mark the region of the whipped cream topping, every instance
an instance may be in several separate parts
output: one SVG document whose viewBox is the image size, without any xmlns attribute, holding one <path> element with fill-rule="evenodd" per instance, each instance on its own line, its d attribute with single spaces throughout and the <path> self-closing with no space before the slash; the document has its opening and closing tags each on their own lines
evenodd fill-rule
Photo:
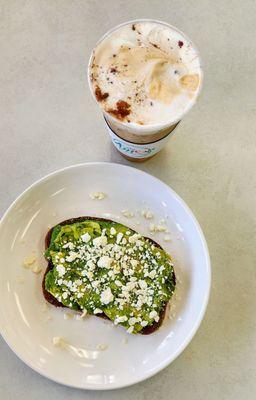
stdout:
<svg viewBox="0 0 256 400">
<path fill-rule="evenodd" d="M 101 40 L 94 50 L 89 71 L 92 89 L 98 102 L 105 112 L 117 119 L 126 123 L 144 125 L 172 123 L 178 121 L 184 113 L 195 101 L 201 85 L 202 73 L 199 56 L 192 43 L 178 31 L 167 25 L 152 21 L 141 21 L 120 26 Z"/>
</svg>

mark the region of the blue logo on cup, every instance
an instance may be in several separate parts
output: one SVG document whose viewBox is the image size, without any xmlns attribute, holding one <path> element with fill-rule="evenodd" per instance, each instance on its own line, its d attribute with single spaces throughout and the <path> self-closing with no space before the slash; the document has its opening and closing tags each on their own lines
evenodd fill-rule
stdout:
<svg viewBox="0 0 256 400">
<path fill-rule="evenodd" d="M 112 140 L 116 147 L 122 152 L 128 155 L 146 156 L 151 154 L 157 149 L 154 147 L 142 147 L 136 146 L 138 147 L 132 146 L 130 146 L 123 143 L 117 139 L 116 138 L 112 138 Z"/>
</svg>

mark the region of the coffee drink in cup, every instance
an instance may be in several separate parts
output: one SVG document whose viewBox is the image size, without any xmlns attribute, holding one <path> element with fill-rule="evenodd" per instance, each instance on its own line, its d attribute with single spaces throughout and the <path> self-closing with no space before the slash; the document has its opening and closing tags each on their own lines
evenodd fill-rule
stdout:
<svg viewBox="0 0 256 400">
<path fill-rule="evenodd" d="M 178 123 L 195 102 L 201 89 L 202 79 L 201 61 L 197 50 L 190 40 L 181 32 L 175 28 L 165 23 L 152 20 L 137 20 L 120 25 L 107 33 L 98 43 L 93 51 L 89 64 L 89 82 L 91 90 L 96 100 L 102 109 L 110 135 L 114 144 L 122 154 L 134 160 L 143 160 L 157 153 L 164 145 Z"/>
</svg>

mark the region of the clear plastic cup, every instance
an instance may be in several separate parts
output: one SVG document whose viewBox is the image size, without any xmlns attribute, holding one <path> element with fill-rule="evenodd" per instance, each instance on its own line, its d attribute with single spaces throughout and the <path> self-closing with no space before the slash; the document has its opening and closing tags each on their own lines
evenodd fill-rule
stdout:
<svg viewBox="0 0 256 400">
<path fill-rule="evenodd" d="M 90 89 L 93 97 L 102 110 L 108 132 L 114 145 L 121 154 L 132 161 L 142 161 L 154 155 L 160 151 L 172 135 L 175 128 L 184 116 L 192 107 L 195 103 L 200 93 L 202 87 L 203 73 L 201 68 L 200 70 L 200 79 L 196 97 L 187 106 L 182 113 L 168 121 L 164 121 L 160 123 L 140 125 L 132 122 L 122 121 L 114 117 L 103 109 L 96 98 L 91 80 L 91 67 L 93 59 L 93 53 L 92 51 L 88 66 L 88 80 Z M 199 64 L 201 67 L 201 61 L 198 50 L 187 36 L 181 31 L 169 24 L 157 20 L 149 19 L 139 19 L 126 22 L 119 25 L 106 32 L 100 40 L 96 44 L 95 48 L 106 38 L 123 26 L 146 22 L 152 22 L 169 28 L 178 33 L 192 46 L 196 53 L 199 60 Z M 152 143 L 154 143 L 154 150 L 150 151 L 152 148 Z M 117 145 L 118 139 L 122 144 Z M 128 148 L 127 152 L 122 149 Z"/>
</svg>

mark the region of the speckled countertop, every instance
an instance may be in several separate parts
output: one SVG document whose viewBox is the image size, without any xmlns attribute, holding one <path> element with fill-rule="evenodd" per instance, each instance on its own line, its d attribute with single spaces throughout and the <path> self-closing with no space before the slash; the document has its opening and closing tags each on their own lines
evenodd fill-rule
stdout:
<svg viewBox="0 0 256 400">
<path fill-rule="evenodd" d="M 20 192 L 38 178 L 56 169 L 76 163 L 90 161 L 112 161 L 130 165 L 112 147 L 106 134 L 100 113 L 89 92 L 86 79 L 86 66 L 91 49 L 100 36 L 111 27 L 126 20 L 145 17 L 161 19 L 178 27 L 189 35 L 199 47 L 204 62 L 205 74 L 204 88 L 198 104 L 186 117 L 162 154 L 136 166 L 160 178 L 181 195 L 195 213 L 205 233 L 211 255 L 213 275 L 212 293 L 205 319 L 191 344 L 173 364 L 151 379 L 135 386 L 112 392 L 85 392 L 60 386 L 38 375 L 19 360 L 1 339 L 0 344 L 0 398 L 6 400 L 55 399 L 90 399 L 133 400 L 146 399 L 233 400 L 254 399 L 256 388 L 256 285 L 255 252 L 256 214 L 255 208 L 256 182 L 256 146 L 255 133 L 256 111 L 255 101 L 256 85 L 255 75 L 256 61 L 256 3 L 250 0 L 185 1 L 154 0 L 146 1 L 54 0 L 36 1 L 0 0 L 0 108 L 1 112 L 0 125 L 1 144 L 0 171 L 1 214 Z"/>
</svg>

